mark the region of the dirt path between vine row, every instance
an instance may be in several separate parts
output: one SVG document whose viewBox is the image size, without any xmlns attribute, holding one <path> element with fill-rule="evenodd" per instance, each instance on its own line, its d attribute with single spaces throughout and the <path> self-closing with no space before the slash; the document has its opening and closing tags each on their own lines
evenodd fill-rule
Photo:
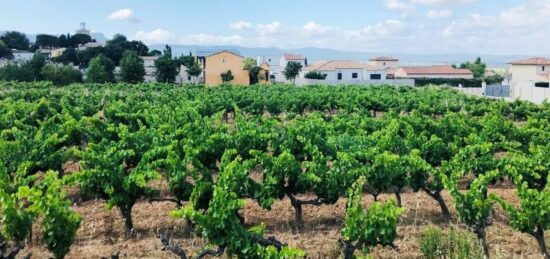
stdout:
<svg viewBox="0 0 550 259">
<path fill-rule="evenodd" d="M 94 258 L 109 257 L 114 252 L 120 252 L 120 258 L 177 258 L 168 252 L 161 251 L 160 241 L 155 237 L 159 233 L 166 233 L 172 236 L 175 243 L 179 244 L 189 255 L 200 250 L 207 245 L 207 241 L 199 237 L 186 226 L 185 221 L 171 218 L 168 213 L 175 208 L 174 204 L 166 202 L 155 203 L 141 202 L 135 206 L 133 214 L 137 237 L 130 239 L 123 238 L 123 223 L 116 208 L 109 212 L 101 201 L 88 201 L 75 206 L 76 211 L 84 217 L 76 241 L 66 258 Z M 275 203 L 271 211 L 263 210 L 256 204 L 250 200 L 241 213 L 249 225 L 266 224 L 266 236 L 273 236 L 291 246 L 302 249 L 308 253 L 308 258 L 339 258 L 338 240 L 344 216 L 345 198 L 333 205 L 304 207 L 304 230 L 296 232 L 293 227 L 293 211 L 288 198 Z M 389 248 L 376 248 L 372 254 L 375 258 L 421 258 L 418 241 L 425 229 L 431 225 L 446 227 L 459 225 L 451 205 L 449 195 L 444 195 L 454 217 L 450 223 L 442 219 L 436 202 L 423 193 L 404 193 L 402 202 L 407 212 L 402 216 L 398 229 L 398 238 L 396 242 L 399 251 Z M 541 258 L 535 240 L 529 236 L 513 230 L 506 225 L 506 218 L 499 207 L 495 209 L 494 224 L 488 230 L 488 243 L 495 258 Z M 45 248 L 39 245 L 37 234 L 29 249 L 20 252 L 20 256 L 32 252 L 34 258 L 46 258 L 50 256 Z M 491 191 L 501 195 L 511 201 L 516 202 L 512 189 L 494 189 Z M 373 201 L 371 196 L 364 196 L 365 205 Z M 382 199 L 394 198 L 392 195 L 383 195 Z"/>
</svg>

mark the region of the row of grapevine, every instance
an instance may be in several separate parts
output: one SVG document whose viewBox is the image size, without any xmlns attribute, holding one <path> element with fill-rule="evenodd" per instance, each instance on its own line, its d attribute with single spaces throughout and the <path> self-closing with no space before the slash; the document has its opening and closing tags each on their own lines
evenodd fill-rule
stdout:
<svg viewBox="0 0 550 259">
<path fill-rule="evenodd" d="M 46 83 L 16 83 L 0 82 L 0 190 L 2 238 L 2 256 L 11 257 L 24 247 L 25 239 L 32 238 L 31 228 L 34 221 L 40 221 L 44 241 L 56 258 L 63 258 L 68 251 L 80 223 L 80 217 L 71 210 L 70 202 L 63 192 L 63 186 L 77 186 L 81 197 L 103 199 L 108 208 L 117 208 L 124 220 L 127 236 L 133 235 L 132 209 L 140 200 L 171 200 L 177 205 L 171 216 L 188 220 L 217 250 L 206 249 L 195 256 L 228 254 L 243 258 L 257 257 L 264 258 L 300 257 L 307 252 L 289 248 L 275 237 L 266 237 L 262 226 L 248 227 L 239 212 L 247 202 L 256 202 L 263 209 L 270 210 L 277 200 L 288 198 L 294 210 L 294 221 L 298 229 L 303 227 L 303 207 L 335 203 L 342 198 L 348 198 L 341 242 L 344 257 L 351 258 L 357 248 L 367 252 L 376 245 L 393 245 L 401 207 L 401 193 L 405 189 L 426 193 L 438 203 L 444 218 L 451 216 L 441 192 L 447 191 L 453 196 L 454 206 L 461 221 L 470 227 L 482 242 L 487 256 L 486 228 L 491 225 L 491 210 L 499 203 L 509 214 L 511 227 L 534 236 L 546 257 L 544 232 L 550 225 L 548 210 L 550 206 L 548 181 L 550 165 L 545 158 L 549 153 L 550 105 L 538 106 L 519 101 L 510 103 L 469 97 L 447 89 L 392 87 L 262 86 L 252 87 L 224 86 L 126 85 L 122 84 L 78 85 L 56 88 Z M 520 203 L 518 208 L 490 191 L 491 185 L 499 181 L 509 181 L 515 184 Z M 153 182 L 167 181 L 171 198 L 161 197 Z M 394 193 L 397 202 L 378 203 L 381 193 Z M 70 161 L 79 161 L 79 172 L 65 172 L 64 165 Z M 366 209 L 362 202 L 363 194 L 369 194 L 375 202 Z M 181 256 L 186 256 L 184 252 L 164 242 Z M 469 182 L 465 189 L 462 184 L 466 178 Z"/>
</svg>

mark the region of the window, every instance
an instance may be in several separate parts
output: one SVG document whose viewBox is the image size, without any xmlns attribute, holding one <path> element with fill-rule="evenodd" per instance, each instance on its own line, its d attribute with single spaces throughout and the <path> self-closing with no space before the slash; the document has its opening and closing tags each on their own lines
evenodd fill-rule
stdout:
<svg viewBox="0 0 550 259">
<path fill-rule="evenodd" d="M 536 84 L 535 82 L 535 87 L 546 88 L 550 88 L 550 83 L 548 82 L 537 82 Z"/>
<path fill-rule="evenodd" d="M 223 58 L 222 61 L 222 63 L 225 63 L 225 58 Z"/>
<path fill-rule="evenodd" d="M 382 79 L 381 74 L 371 74 L 370 77 L 371 80 L 380 80 Z"/>
<path fill-rule="evenodd" d="M 188 76 L 188 81 L 191 81 L 191 76 Z"/>
<path fill-rule="evenodd" d="M 542 70 L 544 73 L 545 69 L 545 66 L 542 66 Z"/>
<path fill-rule="evenodd" d="M 342 73 L 338 73 L 338 74 L 337 77 L 338 75 L 338 80 L 342 80 Z"/>
<path fill-rule="evenodd" d="M 358 73 L 352 73 L 352 77 L 353 79 L 357 79 L 358 77 Z"/>
</svg>

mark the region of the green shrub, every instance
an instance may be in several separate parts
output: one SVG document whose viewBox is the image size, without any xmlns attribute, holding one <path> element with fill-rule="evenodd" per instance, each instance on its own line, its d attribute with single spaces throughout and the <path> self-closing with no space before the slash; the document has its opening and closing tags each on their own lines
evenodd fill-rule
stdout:
<svg viewBox="0 0 550 259">
<path fill-rule="evenodd" d="M 324 80 L 325 80 L 327 76 L 326 74 L 322 74 L 319 72 L 315 71 L 311 71 L 307 73 L 306 73 L 304 77 L 307 79 Z"/>
<path fill-rule="evenodd" d="M 462 259 L 479 258 L 484 258 L 483 249 L 474 236 L 468 232 L 459 230 L 453 227 L 446 233 L 440 227 L 429 227 L 424 233 L 419 242 L 420 249 L 425 258 L 431 259 L 442 258 Z"/>
</svg>

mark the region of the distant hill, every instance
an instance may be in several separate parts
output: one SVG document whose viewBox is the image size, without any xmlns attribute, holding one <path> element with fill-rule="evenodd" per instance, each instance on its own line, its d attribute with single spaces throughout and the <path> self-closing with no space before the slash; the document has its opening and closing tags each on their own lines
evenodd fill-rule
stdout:
<svg viewBox="0 0 550 259">
<path fill-rule="evenodd" d="M 519 59 L 526 58 L 526 56 L 514 55 L 490 55 L 462 53 L 450 54 L 416 54 L 394 53 L 366 52 L 349 52 L 337 50 L 309 47 L 307 48 L 289 49 L 271 48 L 252 48 L 229 45 L 211 46 L 189 45 L 171 45 L 174 55 L 187 55 L 190 51 L 194 54 L 197 49 L 237 49 L 244 57 L 255 57 L 263 55 L 281 55 L 285 53 L 294 53 L 306 55 L 309 63 L 312 63 L 324 60 L 351 60 L 363 62 L 367 62 L 371 58 L 378 56 L 393 56 L 399 58 L 402 65 L 421 65 L 444 64 L 459 64 L 469 60 L 474 60 L 477 56 L 481 57 L 483 61 L 487 63 L 488 67 L 506 67 L 509 62 Z M 156 49 L 160 50 L 164 49 L 164 44 L 149 45 L 151 49 Z"/>
</svg>

